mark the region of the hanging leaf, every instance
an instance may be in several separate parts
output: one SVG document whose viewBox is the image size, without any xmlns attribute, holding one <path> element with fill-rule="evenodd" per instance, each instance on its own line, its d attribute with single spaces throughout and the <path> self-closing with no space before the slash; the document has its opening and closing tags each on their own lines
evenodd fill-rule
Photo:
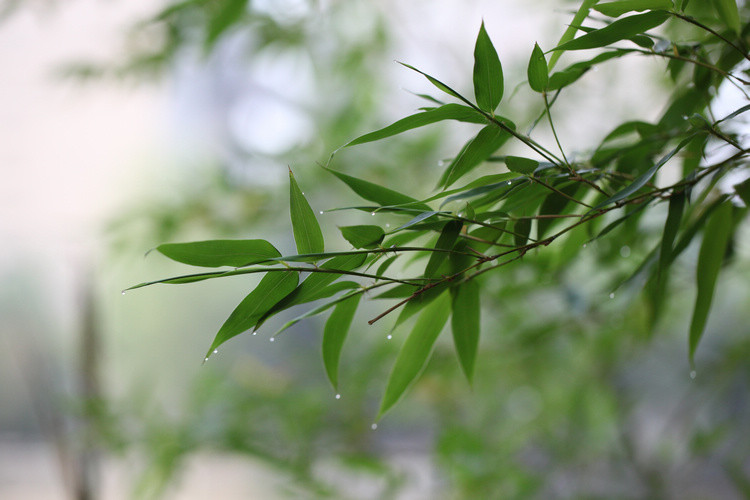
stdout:
<svg viewBox="0 0 750 500">
<path fill-rule="evenodd" d="M 527 71 L 527 75 L 530 87 L 537 92 L 543 92 L 547 89 L 548 81 L 548 69 L 546 60 L 543 52 L 536 42 L 529 62 Z"/>
<path fill-rule="evenodd" d="M 379 419 L 399 400 L 411 383 L 415 380 L 426 365 L 430 357 L 434 343 L 446 323 L 451 310 L 450 297 L 448 293 L 444 293 L 423 309 L 413 329 L 400 350 L 390 375 L 377 417 Z"/>
<path fill-rule="evenodd" d="M 290 168 L 289 172 L 290 180 L 290 210 L 293 232 L 297 248 L 298 254 L 307 254 L 322 253 L 324 250 L 324 240 L 320 227 L 312 209 L 298 186 Z"/>
<path fill-rule="evenodd" d="M 296 288 L 298 281 L 298 273 L 294 271 L 285 271 L 281 272 L 270 272 L 265 276 L 251 293 L 246 296 L 230 315 L 224 323 L 215 337 L 207 353 L 206 359 L 222 344 L 231 338 L 254 327 L 265 313 Z"/>
<path fill-rule="evenodd" d="M 643 33 L 664 23 L 671 15 L 665 11 L 651 11 L 646 13 L 631 16 L 618 20 L 603 28 L 592 31 L 578 38 L 565 43 L 551 50 L 554 51 L 565 51 L 580 50 L 604 47 L 613 43 L 627 39 Z"/>
<path fill-rule="evenodd" d="M 532 220 L 528 218 L 518 219 L 515 224 L 513 228 L 514 238 L 515 247 L 522 247 L 526 245 L 528 240 L 529 235 L 531 230 L 531 226 Z"/>
<path fill-rule="evenodd" d="M 346 144 L 344 147 L 348 147 L 379 140 L 399 134 L 409 130 L 446 120 L 453 120 L 470 123 L 484 124 L 488 121 L 481 113 L 470 107 L 454 103 L 450 103 L 437 108 L 433 108 L 404 118 L 382 129 L 361 136 Z"/>
<path fill-rule="evenodd" d="M 504 79 L 501 64 L 497 53 L 485 29 L 484 23 L 482 22 L 475 45 L 474 56 L 473 81 L 476 101 L 479 108 L 490 113 L 494 112 L 502 98 L 504 90 Z"/>
<path fill-rule="evenodd" d="M 423 75 L 436 87 L 447 94 L 467 103 L 469 102 L 467 99 L 450 87 L 439 80 L 416 68 L 408 64 L 401 62 L 398 63 L 414 71 Z"/>
<path fill-rule="evenodd" d="M 617 1 L 601 3 L 594 6 L 593 9 L 605 15 L 612 17 L 618 17 L 623 14 L 634 11 L 659 10 L 661 9 L 668 10 L 673 8 L 672 0 L 621 0 Z"/>
<path fill-rule="evenodd" d="M 323 360 L 327 375 L 334 389 L 338 390 L 338 370 L 341 351 L 352 322 L 355 313 L 360 301 L 361 295 L 355 295 L 337 304 L 325 325 L 322 344 Z"/>
<path fill-rule="evenodd" d="M 345 183 L 357 194 L 364 199 L 378 204 L 382 206 L 401 206 L 405 205 L 416 210 L 431 210 L 428 206 L 411 197 L 385 187 L 327 168 L 326 169 Z"/>
<path fill-rule="evenodd" d="M 448 250 L 452 249 L 459 235 L 460 231 L 463 226 L 463 222 L 454 220 L 446 223 L 435 245 L 434 249 Z M 424 275 L 427 279 L 434 277 L 441 265 L 449 254 L 445 252 L 431 252 L 429 261 L 426 266 Z"/>
<path fill-rule="evenodd" d="M 451 185 L 464 175 L 478 166 L 485 161 L 503 145 L 512 136 L 509 132 L 493 124 L 491 124 L 481 129 L 477 136 L 467 143 L 463 149 L 446 170 L 441 178 L 440 185 L 446 187 Z"/>
<path fill-rule="evenodd" d="M 480 328 L 480 287 L 474 279 L 452 289 L 452 315 L 451 324 L 454 343 L 461 367 L 468 381 L 472 383 L 475 361 L 478 347 Z"/>
<path fill-rule="evenodd" d="M 373 225 L 359 225 L 355 226 L 345 226 L 339 228 L 343 236 L 350 244 L 356 248 L 376 248 L 383 240 L 384 236 L 384 232 L 381 227 Z"/>
<path fill-rule="evenodd" d="M 524 175 L 532 175 L 539 166 L 539 162 L 531 159 L 513 156 L 505 156 L 505 163 L 508 169 L 513 172 Z"/>
<path fill-rule="evenodd" d="M 726 201 L 717 208 L 707 221 L 699 254 L 696 273 L 697 289 L 697 295 L 690 327 L 689 350 L 689 357 L 692 365 L 696 349 L 704 331 L 713 298 L 716 283 L 724 258 L 732 227 L 732 202 Z"/>
<path fill-rule="evenodd" d="M 740 33 L 741 27 L 740 17 L 736 0 L 712 0 L 715 8 L 721 19 L 726 25 L 736 33 Z"/>
<path fill-rule="evenodd" d="M 249 240 L 214 240 L 182 243 L 162 244 L 155 249 L 172 260 L 194 266 L 209 267 L 220 267 L 224 266 L 241 267 L 263 262 L 281 256 L 277 249 L 267 241 L 260 239 L 253 239 Z"/>
<path fill-rule="evenodd" d="M 598 55 L 590 60 L 576 63 L 571 65 L 565 69 L 558 72 L 554 73 L 549 77 L 548 90 L 558 90 L 575 82 L 593 67 L 597 64 L 599 64 L 611 59 L 621 57 L 629 53 L 629 51 L 616 49 Z M 555 52 L 552 56 L 559 54 L 562 52 Z"/>
<path fill-rule="evenodd" d="M 598 0 L 583 0 L 573 19 L 559 40 L 558 45 L 559 46 L 573 39 L 580 27 L 588 16 L 592 6 L 598 2 Z M 550 71 L 554 68 L 558 59 L 562 54 L 561 50 L 552 53 L 549 62 L 548 67 Z"/>
</svg>

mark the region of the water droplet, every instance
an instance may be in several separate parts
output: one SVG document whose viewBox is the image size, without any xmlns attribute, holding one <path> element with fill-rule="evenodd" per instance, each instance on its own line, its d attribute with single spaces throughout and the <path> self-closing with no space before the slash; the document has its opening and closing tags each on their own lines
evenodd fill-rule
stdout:
<svg viewBox="0 0 750 500">
<path fill-rule="evenodd" d="M 123 290 L 121 293 L 121 295 L 125 295 L 125 291 Z"/>
<path fill-rule="evenodd" d="M 509 180 L 508 182 L 507 180 L 507 184 L 510 185 L 512 184 L 512 181 Z"/>
<path fill-rule="evenodd" d="M 684 120 L 688 120 L 688 116 L 686 115 L 682 115 L 682 119 Z"/>
<path fill-rule="evenodd" d="M 304 195 L 306 193 L 303 192 L 300 194 Z"/>
<path fill-rule="evenodd" d="M 325 213 L 323 211 L 319 211 L 319 214 L 322 215 Z"/>
<path fill-rule="evenodd" d="M 209 358 L 207 357 L 205 357 L 204 360 L 204 362 L 207 362 Z"/>
<path fill-rule="evenodd" d="M 275 340 L 275 339 L 274 337 L 270 337 L 269 341 L 272 342 L 276 341 Z"/>
<path fill-rule="evenodd" d="M 447 163 L 443 160 L 439 160 L 438 162 L 438 166 L 442 166 L 441 167 L 445 165 Z"/>
<path fill-rule="evenodd" d="M 609 294 L 609 298 L 612 299 L 614 299 L 615 295 L 613 291 L 612 293 Z"/>
<path fill-rule="evenodd" d="M 691 370 L 690 374 L 690 378 L 693 379 L 695 379 L 697 375 L 697 372 L 695 370 Z"/>
<path fill-rule="evenodd" d="M 387 223 L 384 225 L 388 228 L 391 226 L 389 225 L 391 224 Z"/>
<path fill-rule="evenodd" d="M 374 216 L 375 214 L 375 212 L 373 212 L 372 211 L 371 216 Z"/>
<path fill-rule="evenodd" d="M 587 244 L 585 243 L 581 246 L 584 248 L 588 247 L 587 246 Z"/>
<path fill-rule="evenodd" d="M 218 353 L 218 349 L 216 349 L 212 352 L 215 354 L 217 354 Z"/>
<path fill-rule="evenodd" d="M 390 334 L 386 336 L 387 340 L 391 340 L 392 339 L 392 335 Z"/>
<path fill-rule="evenodd" d="M 631 250 L 629 246 L 625 245 L 626 246 L 622 246 L 620 250 L 620 255 L 624 258 L 626 258 L 630 256 L 631 252 Z"/>
<path fill-rule="evenodd" d="M 373 430 L 376 430 L 378 426 L 376 423 L 374 423 L 371 425 L 371 429 Z"/>
<path fill-rule="evenodd" d="M 341 396 L 340 394 L 336 394 L 335 397 L 335 399 L 339 400 L 340 398 L 341 400 Z"/>
</svg>

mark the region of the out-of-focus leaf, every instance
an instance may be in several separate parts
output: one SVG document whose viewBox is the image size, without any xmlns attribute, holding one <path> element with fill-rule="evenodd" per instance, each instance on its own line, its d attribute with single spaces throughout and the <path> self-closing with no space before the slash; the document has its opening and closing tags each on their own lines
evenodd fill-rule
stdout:
<svg viewBox="0 0 750 500">
<path fill-rule="evenodd" d="M 558 42 L 558 47 L 573 39 L 579 28 L 587 17 L 588 17 L 591 7 L 596 4 L 599 0 L 583 0 L 571 23 L 570 23 Z M 551 54 L 548 67 L 550 71 L 555 66 L 557 61 L 562 54 L 562 51 L 556 51 Z"/>
<path fill-rule="evenodd" d="M 566 207 L 571 203 L 570 199 L 556 192 L 552 192 L 546 196 L 540 207 L 539 215 L 559 215 L 563 214 Z M 537 234 L 538 239 L 543 239 L 549 228 L 560 219 L 550 218 L 539 218 L 537 221 Z M 576 183 L 566 186 L 558 187 L 558 190 L 573 198 L 580 187 Z"/>
<path fill-rule="evenodd" d="M 573 83 L 583 76 L 588 71 L 597 64 L 603 63 L 608 60 L 626 55 L 629 51 L 618 49 L 605 52 L 596 56 L 590 60 L 580 62 L 573 64 L 565 69 L 552 74 L 549 78 L 548 90 L 558 90 Z M 556 55 L 562 52 L 554 52 L 551 59 Z"/>
<path fill-rule="evenodd" d="M 518 219 L 515 224 L 513 229 L 514 237 L 514 242 L 516 247 L 521 247 L 527 244 L 528 238 L 531 230 L 531 226 L 532 220 L 527 218 L 523 219 Z"/>
<path fill-rule="evenodd" d="M 242 20 L 243 16 L 247 9 L 248 0 L 224 0 L 226 1 L 216 3 L 219 9 L 210 16 L 206 33 L 206 39 L 205 44 L 207 49 L 211 49 L 218 39 L 227 32 L 230 27 Z"/>
<path fill-rule="evenodd" d="M 674 241 L 679 230 L 680 225 L 687 197 L 685 191 L 682 190 L 675 193 L 670 197 L 667 217 L 665 223 L 659 251 L 659 259 L 655 274 L 648 290 L 650 298 L 651 313 L 650 322 L 653 328 L 660 318 L 667 295 L 667 287 L 669 275 L 669 268 L 673 259 L 672 255 Z"/>
<path fill-rule="evenodd" d="M 643 14 L 639 14 L 631 16 L 618 20 L 607 26 L 590 32 L 578 38 L 565 43 L 551 50 L 554 51 L 564 51 L 581 50 L 604 47 L 613 43 L 630 38 L 643 33 L 664 23 L 670 16 L 668 12 L 664 11 L 651 11 Z"/>
<path fill-rule="evenodd" d="M 283 272 L 270 272 L 265 276 L 251 293 L 246 296 L 230 315 L 219 330 L 212 343 L 205 358 L 207 358 L 222 344 L 231 338 L 254 327 L 264 314 L 287 295 L 295 289 L 298 283 L 298 273 L 294 271 L 285 271 Z"/>
<path fill-rule="evenodd" d="M 482 22 L 475 45 L 474 56 L 473 81 L 476 100 L 478 107 L 487 112 L 492 113 L 498 106 L 502 98 L 504 90 L 504 81 L 502 67 L 497 53 L 485 29 L 484 23 Z"/>
<path fill-rule="evenodd" d="M 463 222 L 454 220 L 446 223 L 435 245 L 435 249 L 448 250 L 452 249 L 459 235 L 460 231 L 463 226 Z M 432 252 L 429 260 L 426 266 L 424 276 L 428 278 L 434 277 L 441 265 L 449 254 L 445 252 Z"/>
<path fill-rule="evenodd" d="M 689 348 L 689 357 L 692 365 L 697 346 L 703 335 L 710 310 L 716 284 L 732 229 L 732 202 L 726 201 L 717 208 L 707 221 L 699 254 L 696 273 L 697 295 L 690 327 Z"/>
<path fill-rule="evenodd" d="M 388 126 L 376 131 L 361 136 L 346 144 L 344 147 L 352 146 L 379 140 L 396 135 L 409 130 L 446 120 L 454 120 L 462 122 L 482 124 L 488 122 L 482 114 L 470 107 L 453 103 L 434 108 L 404 118 Z"/>
<path fill-rule="evenodd" d="M 734 186 L 735 192 L 738 194 L 745 204 L 746 207 L 750 207 L 750 178 Z"/>
<path fill-rule="evenodd" d="M 355 295 L 337 304 L 325 325 L 322 344 L 323 360 L 327 375 L 334 389 L 338 389 L 338 371 L 340 355 L 342 348 L 361 297 L 361 295 Z"/>
<path fill-rule="evenodd" d="M 307 254 L 322 253 L 324 250 L 324 240 L 320 227 L 313 211 L 296 182 L 296 181 L 290 169 L 289 173 L 290 179 L 290 210 L 293 232 L 297 248 L 298 254 Z"/>
<path fill-rule="evenodd" d="M 657 10 L 663 9 L 668 10 L 673 8 L 672 0 L 620 0 L 611 2 L 599 3 L 592 8 L 605 15 L 612 17 L 618 17 L 623 14 L 634 11 Z"/>
<path fill-rule="evenodd" d="M 339 228 L 344 238 L 356 248 L 376 248 L 383 240 L 384 236 L 384 232 L 381 227 L 373 225 L 358 225 L 356 226 L 345 226 Z"/>
<path fill-rule="evenodd" d="M 415 380 L 426 365 L 430 357 L 435 341 L 446 323 L 451 311 L 450 296 L 447 292 L 442 294 L 423 309 L 413 329 L 400 350 L 390 375 L 377 417 L 379 419 L 397 402 L 411 384 Z"/>
<path fill-rule="evenodd" d="M 155 249 L 172 260 L 194 266 L 209 267 L 220 267 L 224 266 L 241 267 L 261 262 L 281 256 L 277 249 L 267 241 L 260 239 L 252 239 L 248 240 L 214 240 L 182 243 L 162 244 Z"/>
<path fill-rule="evenodd" d="M 736 33 L 739 33 L 741 28 L 740 17 L 736 0 L 712 0 L 715 8 L 721 19 L 726 25 Z"/>
<path fill-rule="evenodd" d="M 475 361 L 478 347 L 480 328 L 480 289 L 476 281 L 471 280 L 452 289 L 452 315 L 451 324 L 454 343 L 461 367 L 467 379 L 471 383 L 473 376 Z"/>
<path fill-rule="evenodd" d="M 411 208 L 419 210 L 431 210 L 428 206 L 411 197 L 390 189 L 368 181 L 361 179 L 327 168 L 326 169 L 346 184 L 357 194 L 364 199 L 378 204 L 382 206 L 396 206 L 407 205 Z"/>
<path fill-rule="evenodd" d="M 440 185 L 446 187 L 450 185 L 485 161 L 503 145 L 511 136 L 509 132 L 493 124 L 485 126 L 471 141 L 469 141 L 460 153 L 448 167 L 441 178 Z"/>
<path fill-rule="evenodd" d="M 539 162 L 531 159 L 514 156 L 505 156 L 505 164 L 510 171 L 524 175 L 532 175 L 539 165 Z"/>
<path fill-rule="evenodd" d="M 544 92 L 547 87 L 549 77 L 547 63 L 543 52 L 536 42 L 527 69 L 527 75 L 530 87 L 537 92 Z"/>
</svg>

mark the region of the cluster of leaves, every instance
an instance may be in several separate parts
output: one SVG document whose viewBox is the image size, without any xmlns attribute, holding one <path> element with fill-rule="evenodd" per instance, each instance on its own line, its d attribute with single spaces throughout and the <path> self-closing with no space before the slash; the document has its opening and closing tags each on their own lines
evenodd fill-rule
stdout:
<svg viewBox="0 0 750 500">
<path fill-rule="evenodd" d="M 546 52 L 535 44 L 528 63 L 527 85 L 539 95 L 543 110 L 525 134 L 511 119 L 496 113 L 506 88 L 499 56 L 482 24 L 474 49 L 473 100 L 433 77 L 409 65 L 455 103 L 428 96 L 430 106 L 377 131 L 359 137 L 343 147 L 382 140 L 413 129 L 448 120 L 474 124 L 481 127 L 448 164 L 437 180 L 436 193 L 422 200 L 327 167 L 323 167 L 368 203 L 346 209 L 388 216 L 387 227 L 371 224 L 340 227 L 341 235 L 354 249 L 329 251 L 316 216 L 290 171 L 290 213 L 297 254 L 285 256 L 266 240 L 218 240 L 159 245 L 156 250 L 175 261 L 198 267 L 227 268 L 144 283 L 133 288 L 159 283 L 182 284 L 245 274 L 262 274 L 263 278 L 223 323 L 209 349 L 206 360 L 227 340 L 251 329 L 254 334 L 270 318 L 295 306 L 323 301 L 282 326 L 273 336 L 301 320 L 331 310 L 323 335 L 323 360 L 331 383 L 338 389 L 338 366 L 342 348 L 362 297 L 395 301 L 367 323 L 371 324 L 398 311 L 393 329 L 417 317 L 394 363 L 377 418 L 393 407 L 427 364 L 438 336 L 450 319 L 456 353 L 467 379 L 472 380 L 482 320 L 480 301 L 489 277 L 501 275 L 504 267 L 553 251 L 556 271 L 572 265 L 585 243 L 610 237 L 624 226 L 638 228 L 653 207 L 668 205 L 659 238 L 622 283 L 644 288 L 653 327 L 663 311 L 672 264 L 695 241 L 700 240 L 695 279 L 697 291 L 689 333 L 689 355 L 691 363 L 706 326 L 717 280 L 750 203 L 750 181 L 729 185 L 726 174 L 744 170 L 748 152 L 732 126 L 750 104 L 717 119 L 710 110 L 712 99 L 721 84 L 733 85 L 745 93 L 748 26 L 733 0 L 712 0 L 713 11 L 707 12 L 704 4 L 691 11 L 690 1 L 652 0 L 584 1 L 557 46 Z M 674 89 L 665 110 L 656 122 L 630 121 L 615 127 L 590 154 L 567 154 L 558 139 L 551 112 L 560 95 L 596 65 L 634 55 L 665 59 Z M 596 50 L 596 55 L 555 72 L 556 63 L 564 52 Z M 693 28 L 686 38 L 672 41 L 652 31 L 668 24 Z M 530 135 L 542 119 L 547 121 L 556 146 L 544 146 Z M 529 150 L 527 157 L 498 154 L 508 142 L 516 142 Z M 659 184 L 659 172 L 668 168 L 678 180 Z M 585 20 L 602 21 L 601 27 L 584 26 Z"/>
</svg>

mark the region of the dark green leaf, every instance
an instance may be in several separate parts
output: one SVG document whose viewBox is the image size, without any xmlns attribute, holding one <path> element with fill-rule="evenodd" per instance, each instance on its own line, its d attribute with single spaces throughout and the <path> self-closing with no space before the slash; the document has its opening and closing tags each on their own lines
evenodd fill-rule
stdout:
<svg viewBox="0 0 750 500">
<path fill-rule="evenodd" d="M 450 297 L 446 292 L 423 309 L 412 331 L 404 343 L 398 355 L 390 375 L 382 402 L 377 416 L 378 420 L 397 402 L 409 386 L 415 380 L 426 365 L 430 357 L 434 343 L 446 323 L 451 310 Z"/>
<path fill-rule="evenodd" d="M 746 207 L 750 207 L 750 179 L 748 179 L 734 186 L 735 192 L 738 194 L 745 204 Z"/>
<path fill-rule="evenodd" d="M 524 175 L 532 175 L 539 165 L 539 162 L 531 159 L 513 156 L 505 156 L 505 164 L 510 171 Z"/>
<path fill-rule="evenodd" d="M 736 0 L 713 0 L 713 4 L 721 19 L 726 25 L 736 33 L 739 33 L 741 28 L 740 17 Z"/>
<path fill-rule="evenodd" d="M 363 292 L 361 288 L 359 290 L 355 290 L 341 296 L 331 301 L 326 302 L 319 306 L 302 314 L 287 322 L 274 333 L 273 336 L 277 336 L 282 332 L 304 319 L 318 315 L 335 306 L 339 303 L 353 296 L 359 295 Z M 352 285 L 348 288 L 359 288 L 359 284 L 352 282 L 340 282 L 333 285 L 342 285 L 346 283 Z"/>
<path fill-rule="evenodd" d="M 471 383 L 473 376 L 475 362 L 478 346 L 480 327 L 480 289 L 476 281 L 472 280 L 450 290 L 452 294 L 452 317 L 451 324 L 454 343 L 461 367 L 467 379 Z"/>
<path fill-rule="evenodd" d="M 380 130 L 363 135 L 346 144 L 344 147 L 352 146 L 379 140 L 396 135 L 409 130 L 446 120 L 454 120 L 462 122 L 482 124 L 487 122 L 486 118 L 480 113 L 474 109 L 460 104 L 450 103 L 437 108 L 433 108 L 404 118 Z"/>
<path fill-rule="evenodd" d="M 337 304 L 325 325 L 322 344 L 322 349 L 324 365 L 329 379 L 335 390 L 338 389 L 338 371 L 340 355 L 342 348 L 361 297 L 361 295 L 355 295 Z"/>
<path fill-rule="evenodd" d="M 384 236 L 384 232 L 381 227 L 373 225 L 358 225 L 356 226 L 345 226 L 339 228 L 344 238 L 356 248 L 376 248 L 383 240 Z"/>
<path fill-rule="evenodd" d="M 436 211 L 428 211 L 420 214 L 415 217 L 406 223 L 400 226 L 393 231 L 397 231 L 408 228 L 417 224 L 428 218 L 440 213 Z"/>
<path fill-rule="evenodd" d="M 488 159 L 494 153 L 511 137 L 511 134 L 505 130 L 493 124 L 485 126 L 471 141 L 469 141 L 460 153 L 448 167 L 441 178 L 440 185 L 447 187 Z"/>
<path fill-rule="evenodd" d="M 630 52 L 618 49 L 602 53 L 598 55 L 590 60 L 576 63 L 561 71 L 552 74 L 549 78 L 548 90 L 558 90 L 575 82 L 595 65 L 602 63 L 610 59 L 617 58 Z M 553 56 L 562 52 L 555 52 Z"/>
<path fill-rule="evenodd" d="M 307 254 L 322 253 L 324 250 L 324 240 L 321 230 L 314 213 L 297 184 L 290 169 L 290 210 L 293 232 L 297 248 L 298 254 Z"/>
<path fill-rule="evenodd" d="M 515 223 L 513 228 L 514 238 L 514 242 L 516 247 L 521 247 L 526 245 L 528 240 L 529 235 L 531 230 L 531 226 L 532 220 L 527 218 L 528 219 L 518 219 Z"/>
<path fill-rule="evenodd" d="M 618 20 L 603 28 L 592 31 L 578 38 L 565 43 L 553 49 L 555 51 L 563 51 L 580 50 L 604 47 L 613 43 L 630 38 L 643 33 L 664 23 L 670 16 L 668 12 L 664 11 L 651 11 L 646 13 L 631 16 Z"/>
<path fill-rule="evenodd" d="M 596 11 L 611 17 L 618 17 L 623 14 L 634 11 L 657 10 L 661 9 L 668 10 L 673 8 L 672 0 L 621 0 L 609 2 L 600 3 L 593 7 Z"/>
<path fill-rule="evenodd" d="M 277 249 L 267 241 L 260 239 L 253 239 L 249 240 L 214 240 L 183 243 L 164 244 L 157 246 L 156 250 L 171 259 L 179 262 L 195 266 L 210 267 L 219 267 L 223 266 L 240 267 L 257 263 L 281 256 Z"/>
<path fill-rule="evenodd" d="M 265 313 L 296 288 L 298 281 L 298 273 L 294 271 L 286 271 L 284 272 L 275 272 L 266 274 L 254 290 L 249 294 L 242 301 L 234 310 L 223 324 L 212 343 L 206 356 L 207 358 L 222 344 L 231 338 L 254 327 Z"/>
<path fill-rule="evenodd" d="M 468 103 L 467 99 L 450 87 L 442 82 L 422 71 L 410 65 L 405 63 L 400 62 L 398 63 L 414 71 L 423 75 L 436 87 L 447 94 L 457 98 L 463 101 Z"/>
<path fill-rule="evenodd" d="M 687 200 L 685 190 L 676 192 L 672 195 L 669 201 L 668 213 L 663 232 L 660 249 L 659 268 L 659 272 L 664 272 L 669 266 L 672 260 L 672 252 L 674 241 L 678 232 L 682 218 L 683 211 Z"/>
<path fill-rule="evenodd" d="M 411 197 L 365 180 L 350 176 L 327 168 L 327 170 L 344 182 L 357 194 L 364 199 L 378 204 L 382 206 L 396 206 L 407 205 L 415 209 L 424 210 L 431 210 L 428 206 Z"/>
<path fill-rule="evenodd" d="M 482 22 L 475 45 L 474 56 L 473 81 L 476 100 L 478 107 L 490 113 L 494 112 L 502 98 L 504 90 L 504 79 L 501 64 L 497 53 L 485 29 L 484 23 Z"/>
<path fill-rule="evenodd" d="M 452 249 L 459 235 L 460 231 L 463 226 L 463 222 L 454 220 L 447 223 L 444 227 L 435 245 L 435 249 L 448 250 Z M 441 265 L 449 254 L 445 252 L 432 252 L 429 260 L 426 266 L 424 275 L 427 279 L 434 277 Z"/>
<path fill-rule="evenodd" d="M 703 334 L 713 298 L 715 286 L 724 258 L 732 227 L 732 203 L 728 201 L 718 207 L 707 221 L 699 254 L 696 273 L 697 289 L 697 295 L 690 328 L 689 349 L 689 356 L 692 365 L 697 346 Z"/>
<path fill-rule="evenodd" d="M 530 87 L 537 92 L 543 92 L 547 89 L 548 81 L 548 69 L 546 60 L 544 54 L 539 45 L 535 43 L 529 63 L 527 71 L 527 75 Z"/>
</svg>

